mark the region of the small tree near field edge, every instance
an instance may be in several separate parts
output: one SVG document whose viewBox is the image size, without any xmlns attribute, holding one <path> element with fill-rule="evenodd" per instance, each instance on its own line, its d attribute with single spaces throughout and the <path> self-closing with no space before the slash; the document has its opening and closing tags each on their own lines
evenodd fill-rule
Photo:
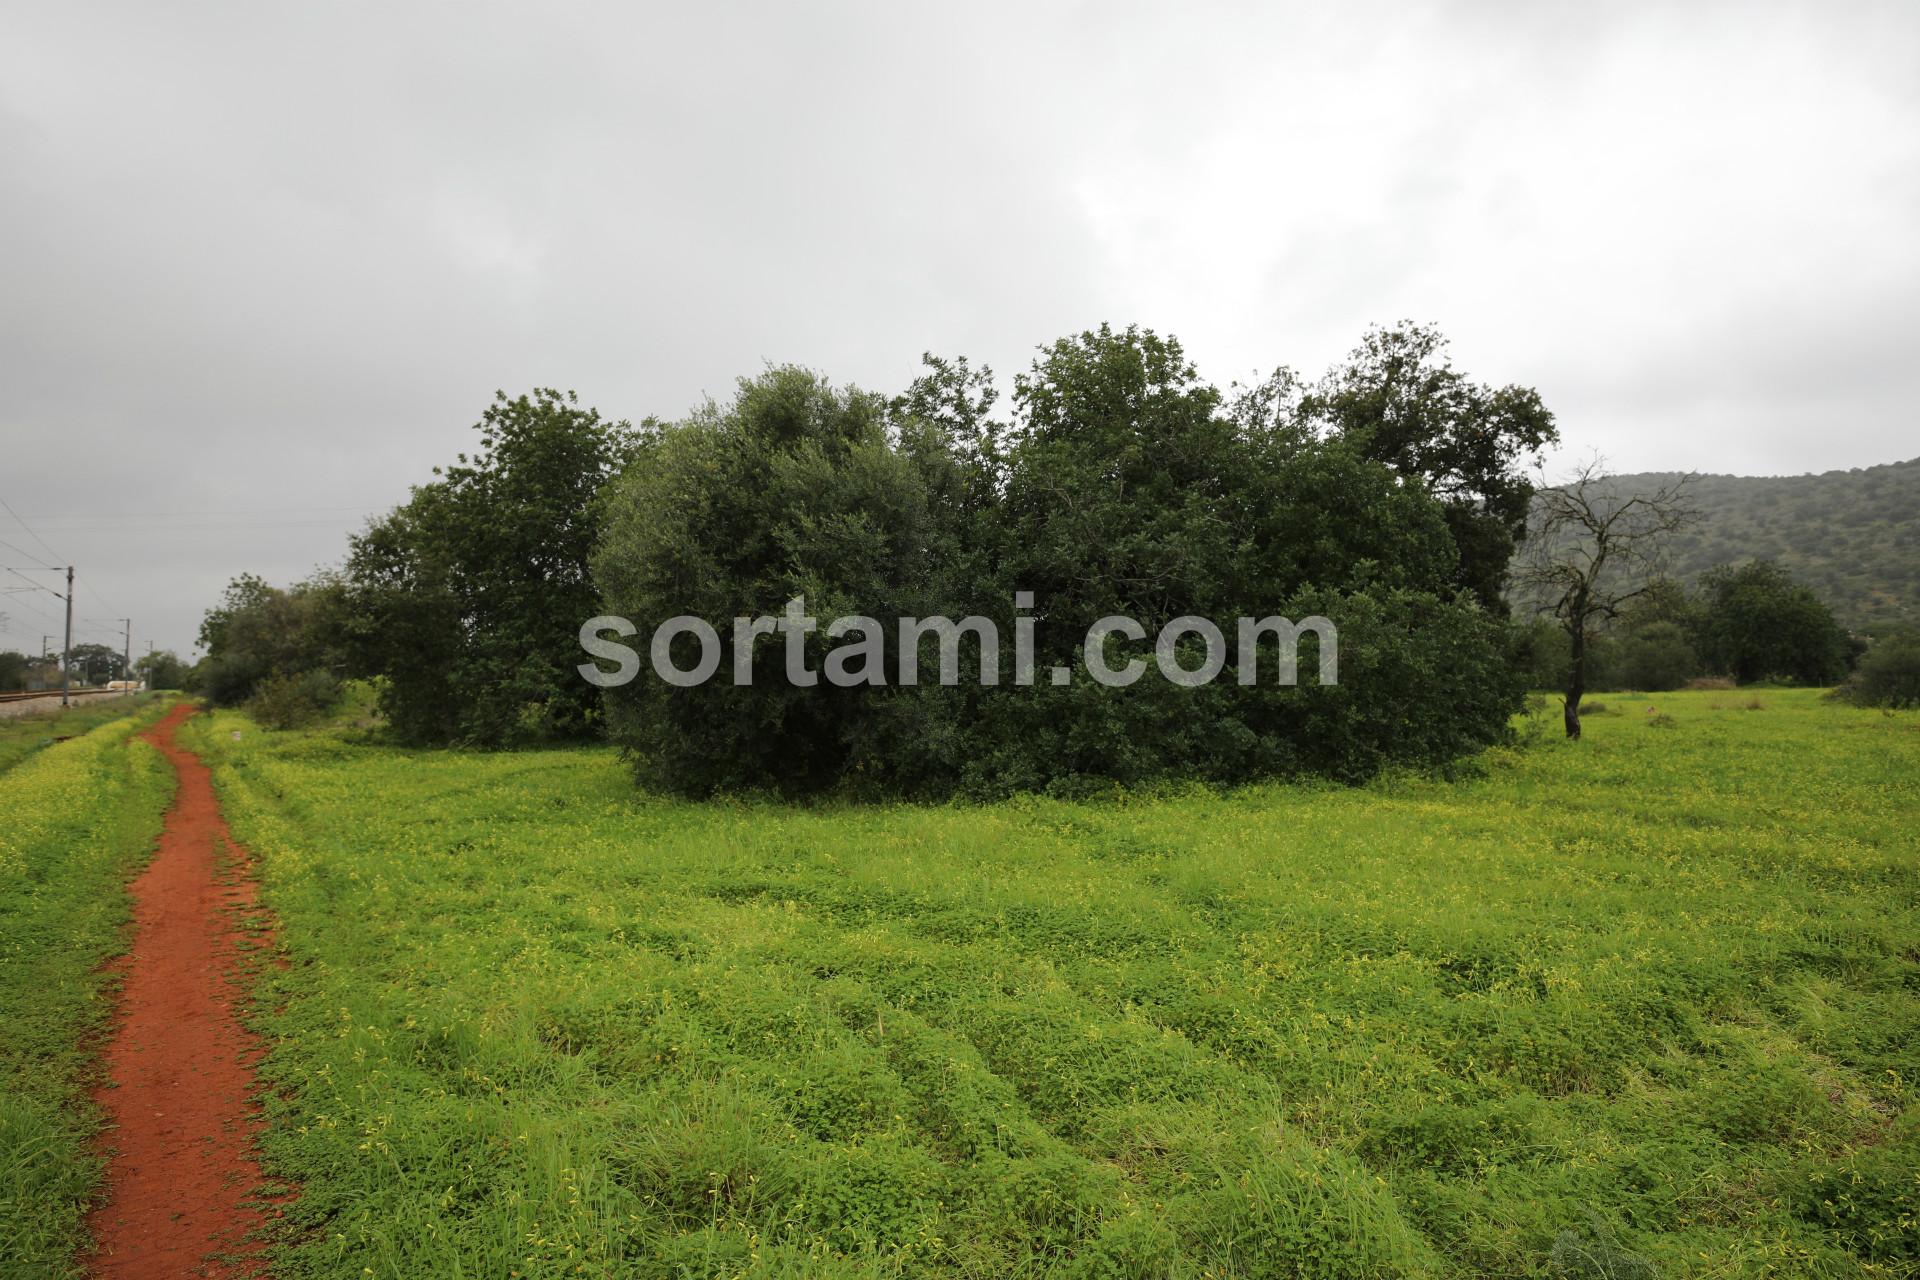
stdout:
<svg viewBox="0 0 1920 1280">
<path fill-rule="evenodd" d="M 1692 477 L 1683 476 L 1650 492 L 1623 494 L 1610 484 L 1599 458 L 1586 462 L 1559 486 L 1541 485 L 1536 495 L 1529 540 L 1530 558 L 1517 578 L 1556 620 L 1569 637 L 1571 653 L 1564 693 L 1564 725 L 1567 738 L 1581 737 L 1580 703 L 1587 688 L 1589 645 L 1592 634 L 1661 579 L 1661 560 L 1670 536 L 1697 518 L 1685 492 Z"/>
</svg>

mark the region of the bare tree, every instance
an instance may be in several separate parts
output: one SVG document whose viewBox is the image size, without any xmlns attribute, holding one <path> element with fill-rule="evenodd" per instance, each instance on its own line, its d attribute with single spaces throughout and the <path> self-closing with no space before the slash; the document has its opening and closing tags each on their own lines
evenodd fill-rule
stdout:
<svg viewBox="0 0 1920 1280">
<path fill-rule="evenodd" d="M 1571 664 L 1564 696 L 1564 726 L 1568 738 L 1581 737 L 1580 706 L 1586 687 L 1588 644 L 1591 630 L 1617 616 L 1626 604 L 1646 591 L 1659 577 L 1668 537 L 1698 518 L 1686 492 L 1692 476 L 1686 475 L 1649 493 L 1625 494 L 1613 487 L 1597 457 L 1583 465 L 1561 484 L 1538 486 L 1530 520 L 1528 563 L 1516 577 L 1516 584 L 1556 618 L 1571 640 Z"/>
</svg>

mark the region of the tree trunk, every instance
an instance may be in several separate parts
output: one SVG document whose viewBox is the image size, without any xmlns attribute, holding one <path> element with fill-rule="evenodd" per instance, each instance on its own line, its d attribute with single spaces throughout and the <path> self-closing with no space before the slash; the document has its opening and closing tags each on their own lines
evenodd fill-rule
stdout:
<svg viewBox="0 0 1920 1280">
<path fill-rule="evenodd" d="M 1580 707 L 1584 695 L 1586 656 L 1586 639 L 1583 624 L 1568 627 L 1571 640 L 1571 661 L 1568 685 L 1564 695 L 1563 714 L 1566 738 L 1578 740 L 1581 736 Z"/>
</svg>

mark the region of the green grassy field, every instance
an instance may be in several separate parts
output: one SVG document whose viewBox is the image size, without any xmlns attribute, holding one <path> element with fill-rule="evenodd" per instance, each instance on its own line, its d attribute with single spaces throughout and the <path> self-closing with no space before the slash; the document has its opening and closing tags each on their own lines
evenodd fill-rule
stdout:
<svg viewBox="0 0 1920 1280">
<path fill-rule="evenodd" d="M 303 1182 L 282 1276 L 1063 1275 L 1088 1276 L 1565 1276 L 1911 1275 L 1920 1256 L 1920 851 L 1920 717 L 1853 711 L 1798 690 L 1614 698 L 1576 746 L 1544 734 L 1463 779 L 967 807 L 821 808 L 667 802 L 637 794 L 610 750 L 487 755 L 379 749 L 340 733 L 271 734 L 226 713 L 196 722 L 237 831 L 257 852 L 291 965 L 263 992 L 257 1022 L 272 1037 L 270 1169 Z"/>
<path fill-rule="evenodd" d="M 54 743 L 57 739 L 80 736 L 99 726 L 119 719 L 147 706 L 160 695 L 137 694 L 130 697 L 83 699 L 68 709 L 14 716 L 0 717 L 0 775 Z"/>
<path fill-rule="evenodd" d="M 58 724 L 59 731 L 85 734 L 38 750 L 0 775 L 0 1262 L 7 1279 L 77 1275 L 74 1256 L 83 1243 L 83 1216 L 100 1174 L 90 1143 L 97 1121 L 85 1093 L 97 1070 L 89 1041 L 108 1017 L 108 977 L 100 963 L 123 949 L 129 908 L 125 882 L 150 853 L 173 789 L 173 772 L 155 750 L 131 735 L 160 710 L 152 704 L 131 717 L 123 701 L 119 717 L 104 724 L 103 707 L 77 708 Z"/>
</svg>

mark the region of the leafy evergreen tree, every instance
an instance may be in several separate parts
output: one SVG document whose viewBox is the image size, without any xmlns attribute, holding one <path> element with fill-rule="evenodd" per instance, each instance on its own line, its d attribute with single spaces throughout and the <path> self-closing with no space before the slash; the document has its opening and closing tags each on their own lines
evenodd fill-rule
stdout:
<svg viewBox="0 0 1920 1280">
<path fill-rule="evenodd" d="M 750 687 L 734 688 L 726 672 L 692 689 L 673 686 L 648 672 L 607 693 L 613 727 L 646 782 L 690 792 L 768 786 L 797 793 L 839 787 L 883 793 L 1070 789 L 1178 775 L 1226 781 L 1308 771 L 1358 779 L 1393 761 L 1439 763 L 1501 736 L 1519 695 L 1494 619 L 1454 593 L 1458 558 L 1443 506 L 1425 487 L 1337 436 L 1322 439 L 1276 420 L 1260 389 L 1230 403 L 1199 378 L 1174 339 L 1105 327 L 1054 343 L 1016 383 L 1013 421 L 995 421 L 988 375 L 959 361 L 929 360 L 927 373 L 890 405 L 796 369 L 775 369 L 661 434 L 608 490 L 606 528 L 593 563 L 607 614 L 628 617 L 643 635 L 680 614 L 707 620 L 730 663 L 733 617 L 779 614 L 787 599 L 804 594 L 810 616 L 867 615 L 885 624 L 884 685 L 792 687 L 780 672 L 786 636 L 759 640 Z M 1309 644 L 1302 686 L 1280 686 L 1273 643 L 1261 648 L 1262 683 L 1242 685 L 1233 671 L 1199 689 L 1152 678 L 1121 689 L 1095 683 L 1079 662 L 1088 624 L 1119 613 L 1149 629 L 1190 613 L 1224 623 L 1276 614 L 1333 616 L 1340 627 L 1340 683 L 1318 687 Z M 986 660 L 993 682 L 898 684 L 897 616 L 983 616 L 997 625 L 1001 647 Z M 1015 670 L 1016 592 L 1033 592 L 1034 671 Z M 796 640 L 814 671 L 841 640 L 816 632 Z M 1202 664 L 1201 642 L 1190 636 L 1179 651 L 1184 668 Z M 694 645 L 671 650 L 677 668 L 694 666 Z M 1050 679 L 1055 665 L 1074 671 L 1065 685 Z"/>
<path fill-rule="evenodd" d="M 413 742 L 455 741 L 483 745 L 589 736 L 599 717 L 598 693 L 576 676 L 577 628 L 594 610 L 596 595 L 587 563 L 597 530 L 594 502 L 601 486 L 635 447 L 632 428 L 579 405 L 576 395 L 543 388 L 513 399 L 500 392 L 477 424 L 481 447 L 414 490 L 413 499 L 353 539 L 346 573 L 352 585 L 354 649 L 361 669 L 384 675 L 381 703 L 398 735 Z"/>
<path fill-rule="evenodd" d="M 1526 465 L 1560 437 L 1552 415 L 1534 389 L 1511 385 L 1497 388 L 1473 382 L 1453 367 L 1446 354 L 1447 340 L 1435 327 L 1406 323 L 1370 331 L 1345 363 L 1304 394 L 1297 409 L 1303 421 L 1351 442 L 1362 454 L 1408 476 L 1419 477 L 1440 501 L 1459 555 L 1455 582 L 1473 593 L 1489 610 L 1502 613 L 1510 564 L 1525 532 L 1533 490 Z"/>
<path fill-rule="evenodd" d="M 785 366 L 741 382 L 730 405 L 707 404 L 636 457 L 609 492 L 607 524 L 592 563 L 605 606 L 578 613 L 574 625 L 599 612 L 628 618 L 645 640 L 670 617 L 695 616 L 715 627 L 722 649 L 718 676 L 695 688 L 674 687 L 647 669 L 632 683 L 606 692 L 612 728 L 650 782 L 683 791 L 772 787 L 791 792 L 818 790 L 847 775 L 896 779 L 904 767 L 902 717 L 920 721 L 917 734 L 933 743 L 942 733 L 922 705 L 887 687 L 796 686 L 785 678 L 786 634 L 755 637 L 749 685 L 734 685 L 732 618 L 782 615 L 789 601 L 804 596 L 806 613 L 820 619 L 863 614 L 891 629 L 897 616 L 935 612 L 926 593 L 941 561 L 943 532 L 930 495 L 958 492 L 957 460 L 923 439 L 916 454 L 894 447 L 887 430 L 887 403 L 875 394 L 835 387 L 806 370 Z M 797 636 L 806 669 L 817 673 L 839 640 L 819 631 Z M 697 642 L 688 636 L 669 651 L 682 670 L 698 662 Z"/>
<path fill-rule="evenodd" d="M 1813 590 L 1798 582 L 1780 565 L 1770 560 L 1756 560 L 1737 567 L 1727 566 L 1705 574 L 1702 587 L 1706 605 L 1702 633 L 1706 662 L 1743 683 L 1772 678 L 1807 684 L 1834 684 L 1846 675 L 1849 640 L 1830 609 Z"/>
</svg>

